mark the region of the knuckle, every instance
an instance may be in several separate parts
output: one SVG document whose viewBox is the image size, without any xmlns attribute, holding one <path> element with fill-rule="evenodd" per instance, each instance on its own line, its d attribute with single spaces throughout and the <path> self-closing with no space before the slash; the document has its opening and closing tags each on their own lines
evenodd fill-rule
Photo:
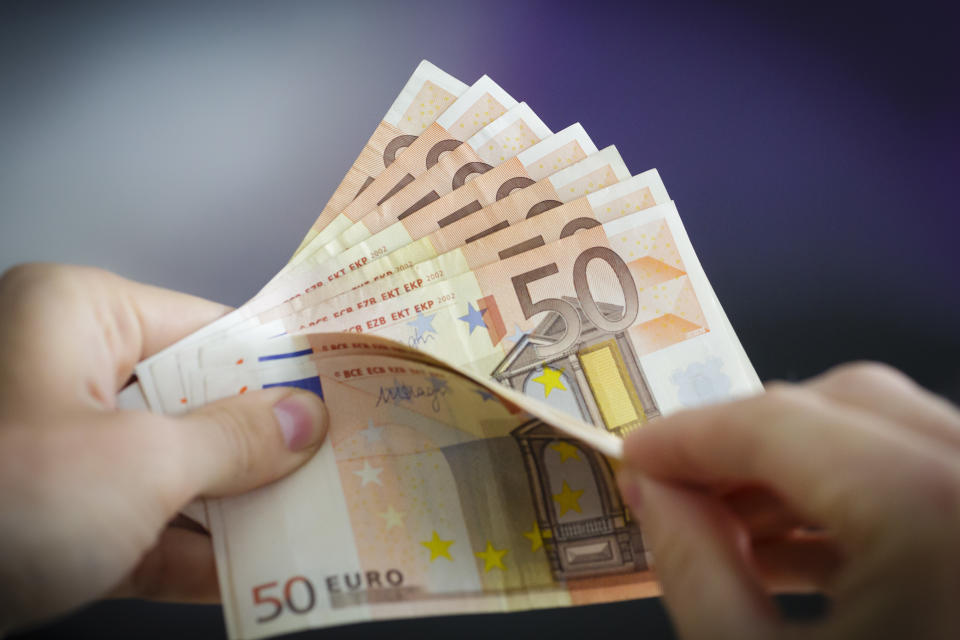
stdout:
<svg viewBox="0 0 960 640">
<path fill-rule="evenodd" d="M 72 280 L 78 277 L 101 277 L 112 275 L 109 271 L 95 266 L 63 264 L 61 263 L 36 261 L 16 264 L 10 267 L 3 272 L 0 280 L 33 283 L 47 281 Z"/>
<path fill-rule="evenodd" d="M 870 389 L 913 386 L 912 380 L 902 372 L 891 366 L 884 363 L 872 361 L 859 361 L 838 366 L 827 373 L 827 380 L 830 384 L 843 389 L 851 389 L 866 388 Z"/>
<path fill-rule="evenodd" d="M 0 278 L 0 283 L 6 289 L 15 289 L 19 291 L 37 286 L 60 275 L 64 267 L 50 263 L 32 262 L 14 265 L 5 271 Z"/>
<path fill-rule="evenodd" d="M 55 292 L 58 297 L 77 291 L 86 291 L 91 280 L 101 279 L 106 272 L 94 267 L 67 265 L 55 263 L 31 262 L 16 265 L 6 270 L 0 277 L 0 292 L 16 299 L 22 304 L 32 301 L 36 303 L 45 303 L 51 299 L 50 292 Z"/>
</svg>

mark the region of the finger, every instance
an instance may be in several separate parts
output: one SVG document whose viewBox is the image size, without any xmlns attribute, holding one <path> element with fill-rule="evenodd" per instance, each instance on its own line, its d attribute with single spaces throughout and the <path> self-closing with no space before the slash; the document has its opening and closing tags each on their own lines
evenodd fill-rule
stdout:
<svg viewBox="0 0 960 640">
<path fill-rule="evenodd" d="M 946 400 L 922 388 L 901 372 L 889 366 L 877 363 L 855 363 L 837 367 L 809 381 L 803 385 L 833 400 L 872 412 L 915 432 L 925 435 L 940 443 L 960 449 L 960 412 Z"/>
<path fill-rule="evenodd" d="M 171 526 L 163 531 L 156 545 L 145 554 L 137 566 L 108 596 L 116 598 L 142 598 L 161 601 L 199 603 L 219 603 L 219 589 L 212 543 L 209 536 L 199 532 Z"/>
<path fill-rule="evenodd" d="M 325 406 L 319 397 L 309 392 L 287 388 L 277 388 L 258 391 L 210 404 L 177 420 L 185 449 L 186 467 L 185 477 L 187 482 L 184 502 L 197 495 L 219 496 L 243 492 L 276 480 L 288 474 L 307 461 L 321 444 L 327 430 L 327 414 Z"/>
<path fill-rule="evenodd" d="M 700 492 L 669 485 L 647 478 L 625 475 L 620 478 L 622 492 L 641 522 L 645 541 L 654 558 L 655 571 L 663 589 L 663 597 L 680 636 L 689 640 L 734 638 L 738 639 L 769 638 L 776 625 L 775 609 L 747 560 L 749 540 L 745 530 L 717 499 Z"/>
<path fill-rule="evenodd" d="M 217 319 L 230 310 L 227 306 L 191 295 L 129 280 L 106 271 L 94 270 L 89 276 L 88 290 L 91 300 L 98 300 L 103 309 L 100 314 L 100 323 L 114 355 L 115 391 L 127 382 L 136 364 Z"/>
<path fill-rule="evenodd" d="M 122 296 L 127 309 L 138 321 L 140 329 L 140 342 L 136 362 L 152 355 L 220 317 L 231 310 L 231 307 L 188 294 L 125 279 L 108 272 L 103 272 L 115 280 L 112 284 L 118 287 L 118 294 Z"/>
<path fill-rule="evenodd" d="M 228 312 L 230 307 L 191 295 L 132 281 L 98 268 L 47 263 L 18 265 L 6 272 L 0 280 L 0 293 L 18 302 L 17 310 L 28 315 L 18 317 L 33 324 L 42 323 L 65 334 L 71 330 L 74 317 L 69 325 L 64 323 L 64 315 L 69 316 L 83 307 L 99 321 L 107 322 L 108 328 L 117 334 L 110 338 L 117 340 L 116 346 L 124 350 L 136 351 L 136 360 L 149 356 Z"/>
<path fill-rule="evenodd" d="M 805 389 L 782 387 L 761 396 L 666 417 L 631 434 L 624 443 L 625 466 L 665 481 L 703 485 L 735 482 L 764 484 L 781 496 L 806 519 L 824 525 L 853 546 L 875 540 L 875 522 L 896 507 L 908 514 L 918 503 L 915 496 L 936 494 L 939 475 L 930 472 L 946 469 L 952 462 L 925 442 L 890 425 L 881 418 L 857 409 L 836 405 Z"/>
<path fill-rule="evenodd" d="M 130 281 L 101 269 L 51 264 L 27 264 L 10 269 L 0 280 L 1 319 L 0 344 L 8 362 L 17 362 L 16 368 L 9 371 L 0 368 L 0 386 L 14 398 L 24 396 L 42 406 L 43 393 L 61 402 L 65 397 L 74 403 L 77 394 L 100 408 L 112 406 L 112 398 L 129 378 L 136 363 L 226 313 L 228 307 L 192 296 Z M 56 366 L 50 367 L 50 357 L 56 357 Z"/>
</svg>

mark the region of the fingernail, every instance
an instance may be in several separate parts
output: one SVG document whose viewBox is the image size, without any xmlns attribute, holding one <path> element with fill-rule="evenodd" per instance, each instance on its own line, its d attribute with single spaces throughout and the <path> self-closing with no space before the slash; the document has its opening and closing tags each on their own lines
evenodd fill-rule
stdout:
<svg viewBox="0 0 960 640">
<path fill-rule="evenodd" d="M 642 500 L 641 479 L 640 475 L 632 471 L 624 470 L 619 473 L 617 477 L 617 482 L 622 497 L 636 517 L 639 518 L 642 507 Z"/>
<path fill-rule="evenodd" d="M 277 402 L 273 407 L 273 411 L 280 428 L 285 445 L 291 451 L 299 451 L 319 441 L 324 436 L 326 429 L 326 410 L 319 398 L 309 393 L 294 393 Z"/>
</svg>

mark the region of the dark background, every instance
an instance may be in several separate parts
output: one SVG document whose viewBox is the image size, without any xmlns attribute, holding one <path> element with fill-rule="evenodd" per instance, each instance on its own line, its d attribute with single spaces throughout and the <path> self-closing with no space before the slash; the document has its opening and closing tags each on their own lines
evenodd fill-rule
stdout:
<svg viewBox="0 0 960 640">
<path fill-rule="evenodd" d="M 554 131 L 580 120 L 600 148 L 614 142 L 634 173 L 657 166 L 683 217 L 700 259 L 761 378 L 804 378 L 848 359 L 869 358 L 895 364 L 928 387 L 960 400 L 960 308 L 956 194 L 960 165 L 957 24 L 946 3 L 797 4 L 759 2 L 638 4 L 487 1 L 483 3 L 163 3 L 158 5 L 14 3 L 0 6 L 0 270 L 21 261 L 41 259 L 101 265 L 132 277 L 238 305 L 284 263 L 420 59 L 425 57 L 469 84 L 484 72 L 531 106 Z M 381 623 L 314 632 L 308 637 L 505 636 L 568 638 L 617 632 L 639 638 L 672 638 L 665 612 L 657 600 L 572 610 Z M 36 637 L 219 637 L 225 634 L 219 608 L 115 602 L 96 605 L 30 635 Z M 801 617 L 819 609 L 820 601 L 797 597 L 782 602 Z"/>
</svg>

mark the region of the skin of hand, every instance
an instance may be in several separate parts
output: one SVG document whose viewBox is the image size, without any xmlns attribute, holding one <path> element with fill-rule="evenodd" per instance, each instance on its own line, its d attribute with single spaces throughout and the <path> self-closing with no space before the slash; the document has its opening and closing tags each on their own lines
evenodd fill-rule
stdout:
<svg viewBox="0 0 960 640">
<path fill-rule="evenodd" d="M 116 394 L 129 380 L 136 363 L 228 312 L 229 308 L 199 298 L 133 282 L 99 269 L 40 264 L 15 267 L 0 278 L 0 592 L 0 631 L 54 616 L 104 596 L 141 597 L 179 601 L 214 602 L 219 599 L 212 545 L 206 532 L 170 525 L 181 508 L 197 496 L 215 497 L 243 492 L 285 476 L 307 461 L 321 445 L 327 429 L 327 412 L 320 398 L 307 392 L 282 388 L 259 391 L 209 405 L 179 418 L 115 409 Z"/>
<path fill-rule="evenodd" d="M 800 385 L 775 384 L 763 395 L 722 405 L 679 413 L 643 427 L 625 441 L 624 464 L 618 479 L 621 491 L 642 526 L 664 594 L 664 600 L 680 636 L 687 640 L 777 638 L 959 638 L 960 628 L 960 414 L 950 403 L 925 391 L 896 370 L 877 364 L 850 364 Z M 822 619 L 802 622 L 784 620 L 768 595 L 770 590 L 816 590 L 827 594 L 831 605 Z"/>
</svg>

